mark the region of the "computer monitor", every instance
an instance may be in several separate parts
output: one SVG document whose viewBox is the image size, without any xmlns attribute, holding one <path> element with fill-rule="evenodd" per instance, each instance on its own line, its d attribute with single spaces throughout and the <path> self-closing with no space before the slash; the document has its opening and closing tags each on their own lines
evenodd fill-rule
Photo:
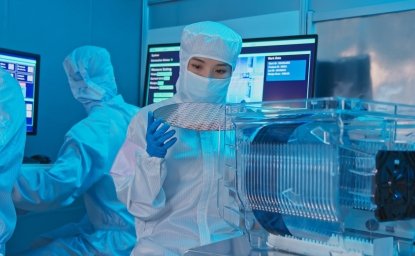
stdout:
<svg viewBox="0 0 415 256">
<path fill-rule="evenodd" d="M 144 91 L 144 98 L 143 105 L 147 105 L 161 101 L 172 97 L 176 93 L 175 84 L 179 76 L 180 62 L 179 57 L 180 43 L 175 44 L 153 45 L 148 45 Z"/>
<path fill-rule="evenodd" d="M 0 48 L 0 67 L 9 72 L 20 84 L 26 107 L 26 130 L 28 135 L 33 135 L 37 133 L 37 115 L 39 82 L 39 76 L 40 56 L 37 54 L 30 53 Z"/>
<path fill-rule="evenodd" d="M 298 35 L 281 37 L 248 39 L 244 40 L 242 50 L 233 73 L 226 101 L 234 103 L 243 101 L 252 102 L 308 98 L 313 96 L 314 90 L 314 76 L 316 63 L 318 35 Z M 167 45 L 149 45 L 147 57 L 146 75 L 144 89 L 144 105 L 146 105 L 164 100 L 173 96 L 175 92 L 175 84 L 178 78 L 180 65 L 179 60 L 180 44 L 169 44 Z"/>
</svg>

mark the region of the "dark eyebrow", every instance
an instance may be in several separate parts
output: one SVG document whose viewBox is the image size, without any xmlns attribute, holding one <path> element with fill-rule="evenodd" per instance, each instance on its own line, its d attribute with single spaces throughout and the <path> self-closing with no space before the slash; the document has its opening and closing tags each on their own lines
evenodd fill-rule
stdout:
<svg viewBox="0 0 415 256">
<path fill-rule="evenodd" d="M 196 57 L 193 57 L 192 59 L 200 62 L 205 63 L 205 61 Z"/>
</svg>

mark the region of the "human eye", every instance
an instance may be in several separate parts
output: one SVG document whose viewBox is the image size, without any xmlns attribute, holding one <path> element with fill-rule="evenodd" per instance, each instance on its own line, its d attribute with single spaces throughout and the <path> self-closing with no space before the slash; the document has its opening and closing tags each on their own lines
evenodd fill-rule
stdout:
<svg viewBox="0 0 415 256">
<path fill-rule="evenodd" d="M 203 67 L 199 64 L 195 63 L 191 63 L 191 67 L 197 70 L 199 70 Z"/>
<path fill-rule="evenodd" d="M 226 74 L 227 70 L 225 69 L 217 69 L 214 71 L 218 74 L 222 74 L 220 75 Z"/>
<path fill-rule="evenodd" d="M 224 67 L 221 67 L 214 69 L 214 75 L 215 73 L 214 77 L 219 78 L 226 78 L 230 76 L 231 75 L 231 71 L 228 68 Z"/>
</svg>

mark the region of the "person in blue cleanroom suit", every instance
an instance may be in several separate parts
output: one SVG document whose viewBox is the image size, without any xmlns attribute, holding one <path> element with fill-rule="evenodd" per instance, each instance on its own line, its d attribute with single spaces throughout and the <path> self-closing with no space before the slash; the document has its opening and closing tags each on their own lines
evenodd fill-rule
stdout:
<svg viewBox="0 0 415 256">
<path fill-rule="evenodd" d="M 176 84 L 177 93 L 170 99 L 144 107 L 133 119 L 129 126 L 127 138 L 118 154 L 111 171 L 115 182 L 119 199 L 125 203 L 129 211 L 135 216 L 137 237 L 138 239 L 132 255 L 181 255 L 188 249 L 235 236 L 236 232 L 220 217 L 217 209 L 216 190 L 218 185 L 214 175 L 214 169 L 218 149 L 214 142 L 217 138 L 212 133 L 176 128 L 172 131 L 167 124 L 153 118 L 152 110 L 172 103 L 193 102 L 225 103 L 228 86 L 240 52 L 242 43 L 240 35 L 224 25 L 214 22 L 199 22 L 185 27 L 182 33 L 180 55 L 180 69 L 179 78 Z"/>
<path fill-rule="evenodd" d="M 73 95 L 84 106 L 88 116 L 73 126 L 66 134 L 56 161 L 49 170 L 39 169 L 21 173 L 13 190 L 13 199 L 17 208 L 33 211 L 40 211 L 71 204 L 76 198 L 83 196 L 87 214 L 80 224 L 67 226 L 42 236 L 48 244 L 36 250 L 31 249 L 28 255 L 128 255 L 134 246 L 135 240 L 134 218 L 129 214 L 123 204 L 117 200 L 114 184 L 109 172 L 114 159 L 125 138 L 128 125 L 131 119 L 138 111 L 137 107 L 125 103 L 121 95 L 117 95 L 117 88 L 108 51 L 102 48 L 91 46 L 84 46 L 74 50 L 64 61 L 64 66 Z"/>
<path fill-rule="evenodd" d="M 16 80 L 6 71 L 0 68 L 0 255 L 5 255 L 5 244 L 11 236 L 15 227 L 16 221 L 16 214 L 11 195 L 12 187 L 20 169 L 24 153 L 24 148 L 26 136 L 25 104 L 20 86 Z"/>
</svg>

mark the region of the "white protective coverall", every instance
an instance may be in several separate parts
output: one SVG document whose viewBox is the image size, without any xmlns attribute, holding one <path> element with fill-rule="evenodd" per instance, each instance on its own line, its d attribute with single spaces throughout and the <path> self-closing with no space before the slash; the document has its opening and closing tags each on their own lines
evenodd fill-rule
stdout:
<svg viewBox="0 0 415 256">
<path fill-rule="evenodd" d="M 118 154 L 111 171 L 115 182 L 119 199 L 126 203 L 128 209 L 135 217 L 137 237 L 137 243 L 131 255 L 179 255 L 191 248 L 228 238 L 237 234 L 221 219 L 217 209 L 216 191 L 218 186 L 215 172 L 218 161 L 218 147 L 217 132 L 202 132 L 191 130 L 175 128 L 177 141 L 167 152 L 165 158 L 150 157 L 146 151 L 146 133 L 148 112 L 169 104 L 184 102 L 200 102 L 225 103 L 227 90 L 231 78 L 221 79 L 206 78 L 194 74 L 187 70 L 188 60 L 195 56 L 210 58 L 227 63 L 234 69 L 242 44 L 241 37 L 231 29 L 221 24 L 213 22 L 199 22 L 185 27 L 182 33 L 180 55 L 180 72 L 176 88 L 177 92 L 173 98 L 145 107 L 135 116 L 129 126 L 127 138 Z"/>
<path fill-rule="evenodd" d="M 5 244 L 13 233 L 16 222 L 16 214 L 11 195 L 13 185 L 20 170 L 23 158 L 26 134 L 25 104 L 21 88 L 16 80 L 6 71 L 0 68 L 0 255 L 5 255 Z"/>
<path fill-rule="evenodd" d="M 113 69 L 108 51 L 102 48 L 93 46 L 84 46 L 74 50 L 64 61 L 64 66 L 73 95 L 86 109 L 88 116 L 76 124 L 66 133 L 63 144 L 59 151 L 57 159 L 50 169 L 40 168 L 21 173 L 13 190 L 13 200 L 18 208 L 33 211 L 43 211 L 71 204 L 77 198 L 83 196 L 86 210 L 86 214 L 80 223 L 71 223 L 59 229 L 42 236 L 45 241 L 50 242 L 35 251 L 33 247 L 27 254 L 32 255 L 129 255 L 136 241 L 134 225 L 134 219 L 127 211 L 125 207 L 117 198 L 113 180 L 109 173 L 110 169 L 118 151 L 124 141 L 128 125 L 132 118 L 138 111 L 137 107 L 125 103 L 121 95 L 117 95 L 117 87 L 115 81 Z"/>
</svg>

